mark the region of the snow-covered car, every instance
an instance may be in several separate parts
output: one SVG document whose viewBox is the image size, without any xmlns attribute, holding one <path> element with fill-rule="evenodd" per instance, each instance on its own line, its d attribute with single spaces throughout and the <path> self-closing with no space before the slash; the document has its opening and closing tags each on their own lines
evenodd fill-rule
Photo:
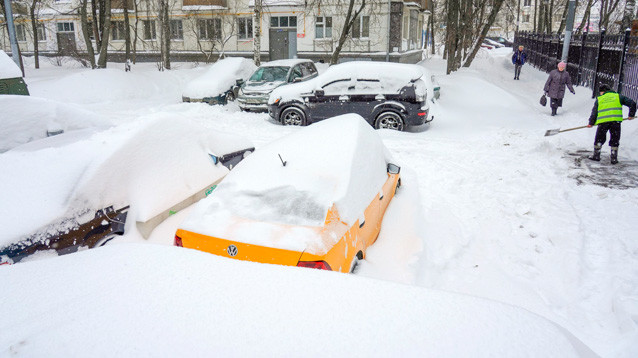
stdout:
<svg viewBox="0 0 638 358">
<path fill-rule="evenodd" d="M 318 72 L 313 62 L 309 60 L 295 59 L 279 60 L 266 63 L 259 67 L 242 87 L 239 91 L 237 99 L 240 109 L 246 111 L 262 111 L 264 112 L 268 110 L 268 101 L 270 93 L 276 88 L 287 84 L 306 81 L 317 76 Z"/>
<path fill-rule="evenodd" d="M 310 81 L 278 88 L 273 91 L 269 100 L 269 114 L 275 120 L 285 125 L 308 125 L 340 114 L 353 113 L 361 115 L 369 124 L 378 129 L 382 128 L 400 130 L 428 122 L 429 107 L 426 84 L 422 79 L 425 69 L 421 66 L 405 64 L 378 62 L 364 62 L 354 61 L 331 66 L 323 73 Z"/>
<path fill-rule="evenodd" d="M 495 48 L 500 48 L 505 47 L 505 45 L 499 42 L 492 40 L 488 38 L 485 38 L 484 41 L 484 43 L 492 46 Z"/>
<path fill-rule="evenodd" d="M 209 68 L 199 77 L 188 83 L 183 91 L 182 98 L 183 102 L 204 102 L 212 105 L 219 104 L 223 105 L 236 99 L 240 86 L 246 81 L 257 68 L 252 61 L 244 58 L 226 58 L 218 61 Z"/>
<path fill-rule="evenodd" d="M 12 94 L 15 95 L 29 95 L 27 86 L 22 77 L 22 72 L 15 62 L 2 50 L 0 50 L 0 95 Z"/>
<path fill-rule="evenodd" d="M 327 120 L 301 130 L 263 147 L 246 159 L 222 181 L 214 193 L 196 204 L 187 219 L 180 225 L 175 237 L 175 245 L 199 250 L 230 258 L 257 262 L 306 267 L 351 273 L 358 260 L 365 258 L 367 248 L 376 241 L 386 209 L 400 185 L 400 168 L 395 164 L 379 136 L 358 114 L 348 114 Z"/>
<path fill-rule="evenodd" d="M 216 132 L 193 120 L 166 116 L 158 116 L 98 132 L 94 130 L 74 131 L 32 142 L 15 148 L 0 155 L 0 180 L 3 184 L 0 188 L 0 263 L 15 263 L 37 251 L 53 249 L 59 254 L 77 251 L 79 247 L 101 246 L 116 235 L 135 228 L 144 237 L 148 237 L 154 228 L 171 214 L 205 197 L 228 172 L 254 148 L 251 142 L 238 136 Z"/>
<path fill-rule="evenodd" d="M 486 38 L 496 42 L 504 46 L 505 47 L 511 47 L 513 46 L 513 42 L 501 36 L 489 36 L 491 37 L 486 37 Z"/>
</svg>

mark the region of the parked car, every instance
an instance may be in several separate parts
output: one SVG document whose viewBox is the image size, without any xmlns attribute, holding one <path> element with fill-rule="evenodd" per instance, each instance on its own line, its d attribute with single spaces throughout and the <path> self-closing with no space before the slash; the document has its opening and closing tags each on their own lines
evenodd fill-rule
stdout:
<svg viewBox="0 0 638 358">
<path fill-rule="evenodd" d="M 495 48 L 501 48 L 505 47 L 505 45 L 496 41 L 492 40 L 488 38 L 485 38 L 484 41 L 484 43 L 492 46 Z"/>
<path fill-rule="evenodd" d="M 214 132 L 195 121 L 171 117 L 139 121 L 99 132 L 89 130 L 73 131 L 25 144 L 2 154 L 0 164 L 3 169 L 0 178 L 4 185 L 0 189 L 0 228 L 0 263 L 15 263 L 41 250 L 54 250 L 59 254 L 74 252 L 81 247 L 91 248 L 102 245 L 127 230 L 136 229 L 143 237 L 148 237 L 154 228 L 171 214 L 195 202 L 209 194 L 230 169 L 255 149 L 251 142 L 238 136 Z"/>
<path fill-rule="evenodd" d="M 187 84 L 183 92 L 182 97 L 183 102 L 204 102 L 213 105 L 218 104 L 223 105 L 235 100 L 241 86 L 251 75 L 257 68 L 251 60 L 240 58 L 226 58 L 216 62 L 199 77 Z"/>
<path fill-rule="evenodd" d="M 501 36 L 489 36 L 491 37 L 486 37 L 486 38 L 499 43 L 506 47 L 511 47 L 513 46 L 513 42 Z"/>
<path fill-rule="evenodd" d="M 22 77 L 22 72 L 15 62 L 2 50 L 0 50 L 0 95 L 29 95 L 27 86 Z"/>
<path fill-rule="evenodd" d="M 248 111 L 262 111 L 264 112 L 268 110 L 268 101 L 270 93 L 276 88 L 286 84 L 306 81 L 317 76 L 318 72 L 313 62 L 309 60 L 294 59 L 288 60 L 279 60 L 266 63 L 259 67 L 242 87 L 239 91 L 237 99 L 241 110 Z"/>
<path fill-rule="evenodd" d="M 180 225 L 175 237 L 175 245 L 199 250 L 230 258 L 265 263 L 316 268 L 351 273 L 358 260 L 365 258 L 366 251 L 377 239 L 385 211 L 400 185 L 400 169 L 393 161 L 379 136 L 359 115 L 349 114 L 330 119 L 306 128 L 261 148 L 245 160 L 224 179 L 213 194 L 197 203 L 186 220 Z"/>
<path fill-rule="evenodd" d="M 422 79 L 426 85 L 427 93 L 433 94 L 429 98 L 433 103 L 435 99 L 440 99 L 440 85 L 435 75 L 430 72 L 429 70 L 422 66 L 419 66 L 424 75 L 420 78 Z"/>
<path fill-rule="evenodd" d="M 340 114 L 351 113 L 359 114 L 371 125 L 378 129 L 382 128 L 402 130 L 409 126 L 420 125 L 428 121 L 429 108 L 426 85 L 422 79 L 424 72 L 421 66 L 395 63 L 354 61 L 331 66 L 323 73 L 316 78 L 305 83 L 291 85 L 274 90 L 269 100 L 269 114 L 275 120 L 285 125 L 308 125 Z"/>
</svg>

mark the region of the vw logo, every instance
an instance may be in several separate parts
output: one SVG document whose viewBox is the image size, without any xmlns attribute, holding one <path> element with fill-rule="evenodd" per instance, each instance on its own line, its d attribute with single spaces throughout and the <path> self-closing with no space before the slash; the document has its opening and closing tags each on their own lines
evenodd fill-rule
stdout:
<svg viewBox="0 0 638 358">
<path fill-rule="evenodd" d="M 229 245 L 227 249 L 227 253 L 232 257 L 236 256 L 238 252 L 238 250 L 236 246 L 234 245 Z"/>
</svg>

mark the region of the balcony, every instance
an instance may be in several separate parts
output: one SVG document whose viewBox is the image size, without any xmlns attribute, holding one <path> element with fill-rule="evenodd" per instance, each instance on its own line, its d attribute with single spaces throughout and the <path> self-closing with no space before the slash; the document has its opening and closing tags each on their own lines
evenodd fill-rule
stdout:
<svg viewBox="0 0 638 358">
<path fill-rule="evenodd" d="M 403 0 L 403 3 L 408 6 L 414 6 L 420 8 L 420 10 L 429 10 L 430 6 L 430 0 Z"/>
<path fill-rule="evenodd" d="M 183 0 L 183 6 L 186 7 L 196 7 L 198 6 L 212 8 L 227 8 L 227 0 Z"/>
</svg>

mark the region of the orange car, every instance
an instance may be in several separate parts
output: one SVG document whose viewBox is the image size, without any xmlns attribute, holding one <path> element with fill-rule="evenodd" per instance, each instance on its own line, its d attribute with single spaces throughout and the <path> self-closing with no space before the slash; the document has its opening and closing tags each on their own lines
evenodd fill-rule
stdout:
<svg viewBox="0 0 638 358">
<path fill-rule="evenodd" d="M 387 150 L 376 132 L 359 115 L 348 114 L 313 124 L 258 150 L 239 164 L 220 184 L 213 194 L 198 202 L 188 218 L 180 226 L 175 235 L 175 245 L 199 250 L 230 258 L 257 262 L 306 267 L 345 272 L 352 272 L 358 260 L 365 258 L 366 249 L 377 240 L 384 214 L 400 183 L 400 168 L 392 163 Z"/>
</svg>

